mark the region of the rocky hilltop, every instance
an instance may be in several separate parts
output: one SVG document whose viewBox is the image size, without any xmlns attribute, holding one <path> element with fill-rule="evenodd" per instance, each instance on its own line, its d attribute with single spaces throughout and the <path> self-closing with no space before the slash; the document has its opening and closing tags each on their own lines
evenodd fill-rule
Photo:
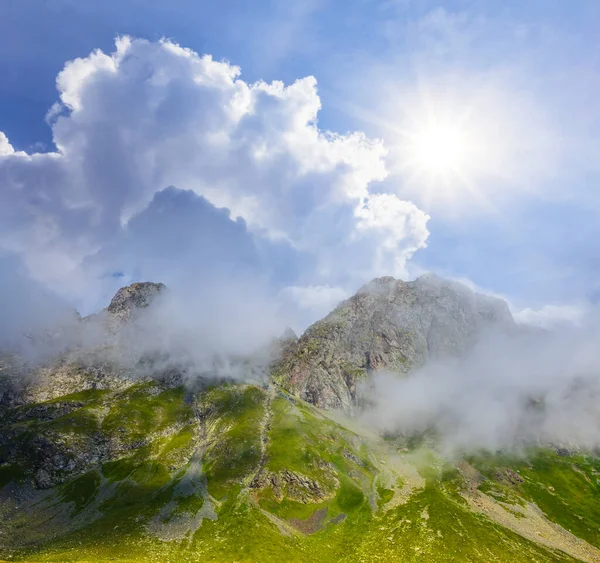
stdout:
<svg viewBox="0 0 600 563">
<path fill-rule="evenodd" d="M 321 408 L 341 409 L 352 414 L 361 401 L 361 388 L 365 391 L 371 371 L 388 370 L 403 376 L 431 359 L 442 359 L 446 356 L 459 356 L 469 351 L 484 330 L 514 331 L 516 326 L 506 303 L 499 299 L 476 293 L 460 283 L 453 282 L 428 274 L 412 282 L 406 282 L 389 277 L 375 279 L 357 292 L 354 296 L 338 305 L 330 314 L 307 329 L 303 336 L 285 349 L 283 356 L 273 369 L 276 382 L 292 394 Z"/>
<path fill-rule="evenodd" d="M 130 319 L 135 312 L 148 307 L 158 295 L 166 289 L 165 285 L 161 283 L 145 282 L 138 282 L 126 287 L 119 289 L 106 309 L 106 312 L 123 321 Z"/>
<path fill-rule="evenodd" d="M 0 363 L 6 390 L 0 412 L 0 559 L 27 562 L 274 561 L 299 562 L 452 561 L 510 562 L 600 561 L 600 459 L 589 453 L 533 448 L 524 457 L 492 452 L 450 460 L 401 438 L 375 436 L 332 408 L 352 411 L 360 403 L 359 384 L 380 368 L 396 371 L 400 377 L 429 359 L 465 353 L 483 330 L 514 331 L 513 321 L 504 302 L 474 293 L 463 286 L 428 276 L 408 283 L 388 278 L 374 280 L 299 337 L 288 331 L 269 350 L 279 352 L 270 377 L 257 384 L 212 379 L 202 386 L 186 386 L 184 378 L 148 371 L 153 365 L 143 353 L 117 363 L 120 341 L 132 336 L 165 288 L 160 284 L 135 284 L 119 291 L 107 309 L 96 316 L 75 320 L 74 332 L 99 331 L 100 340 L 77 339 L 57 356 L 34 366 L 6 353 Z"/>
</svg>

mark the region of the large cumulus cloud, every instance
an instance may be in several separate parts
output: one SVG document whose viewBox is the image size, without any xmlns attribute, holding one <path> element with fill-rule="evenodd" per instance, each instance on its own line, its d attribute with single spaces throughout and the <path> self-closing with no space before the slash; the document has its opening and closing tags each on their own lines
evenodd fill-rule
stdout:
<svg viewBox="0 0 600 563">
<path fill-rule="evenodd" d="M 220 263 L 219 231 L 199 226 L 206 216 L 183 216 L 181 224 L 171 212 L 164 221 L 158 211 L 157 194 L 169 186 L 195 193 L 211 206 L 230 209 L 229 221 L 244 220 L 238 255 L 226 259 L 255 262 L 255 247 L 267 246 L 267 269 L 279 263 L 276 245 L 284 247 L 287 261 L 303 256 L 302 268 L 287 268 L 281 275 L 292 287 L 352 287 L 377 274 L 404 274 L 407 259 L 427 241 L 427 216 L 415 206 L 390 194 L 372 193 L 373 185 L 386 177 L 384 144 L 361 133 L 338 134 L 320 130 L 317 121 L 320 102 L 314 77 L 306 77 L 286 86 L 281 82 L 248 84 L 240 78 L 239 67 L 197 54 L 168 41 L 153 42 L 120 38 L 112 55 L 97 50 L 87 57 L 68 62 L 56 80 L 60 99 L 48 114 L 56 151 L 42 154 L 15 153 L 5 135 L 0 134 L 0 247 L 20 257 L 31 275 L 78 304 L 96 291 L 98 280 L 103 279 L 116 267 L 135 277 L 160 274 L 148 266 L 156 252 L 179 255 L 178 275 L 207 271 Z M 213 256 L 199 267 L 192 245 L 207 247 L 211 238 L 215 243 Z M 145 217 L 144 229 L 156 234 L 131 241 Z M 177 223 L 179 237 L 167 236 Z"/>
</svg>

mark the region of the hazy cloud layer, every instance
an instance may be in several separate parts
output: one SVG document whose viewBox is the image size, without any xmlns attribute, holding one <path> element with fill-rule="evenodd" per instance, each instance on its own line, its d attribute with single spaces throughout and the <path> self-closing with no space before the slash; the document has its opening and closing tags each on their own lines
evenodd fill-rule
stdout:
<svg viewBox="0 0 600 563">
<path fill-rule="evenodd" d="M 573 325 L 578 326 L 583 322 L 586 312 L 586 308 L 582 306 L 570 305 L 552 305 L 548 304 L 538 309 L 526 308 L 514 313 L 515 320 L 520 323 L 546 329 L 550 329 L 558 327 L 562 325 Z"/>
<path fill-rule="evenodd" d="M 532 330 L 516 337 L 497 334 L 487 334 L 467 357 L 429 364 L 404 379 L 388 373 L 378 374 L 374 381 L 373 407 L 365 413 L 365 421 L 380 430 L 396 431 L 407 435 L 429 431 L 440 438 L 443 447 L 450 452 L 472 451 L 481 448 L 519 448 L 527 444 L 540 443 L 591 448 L 600 446 L 600 362 L 597 355 L 600 327 L 597 322 L 589 322 L 580 328 L 563 328 L 552 331 Z"/>
</svg>

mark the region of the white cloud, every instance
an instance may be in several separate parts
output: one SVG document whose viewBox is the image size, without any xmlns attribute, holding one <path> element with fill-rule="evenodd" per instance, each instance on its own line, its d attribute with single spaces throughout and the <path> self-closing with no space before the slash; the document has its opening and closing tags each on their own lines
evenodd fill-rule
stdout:
<svg viewBox="0 0 600 563">
<path fill-rule="evenodd" d="M 554 328 L 558 326 L 567 324 L 579 326 L 584 318 L 586 312 L 582 307 L 570 305 L 554 305 L 548 304 L 538 309 L 526 308 L 513 313 L 515 320 L 519 323 L 546 329 Z"/>
<path fill-rule="evenodd" d="M 350 296 L 343 288 L 319 285 L 317 286 L 290 286 L 286 288 L 283 293 L 290 296 L 304 308 L 318 308 L 328 312 L 343 300 Z"/>
<path fill-rule="evenodd" d="M 10 155 L 14 153 L 14 150 L 12 146 L 9 142 L 8 139 L 4 133 L 0 131 L 0 157 Z"/>
<path fill-rule="evenodd" d="M 296 332 L 300 332 L 309 324 L 315 320 L 322 318 L 332 311 L 338 304 L 350 296 L 350 292 L 344 288 L 324 285 L 310 285 L 306 286 L 289 286 L 283 289 L 278 296 L 278 301 L 288 313 L 287 317 L 294 326 L 292 327 Z"/>
<path fill-rule="evenodd" d="M 407 434 L 434 430 L 442 440 L 442 445 L 450 452 L 459 454 L 484 448 L 492 449 L 521 448 L 526 444 L 543 443 L 573 447 L 594 448 L 599 446 L 600 418 L 597 401 L 600 397 L 600 381 L 597 349 L 600 334 L 597 321 L 593 318 L 582 327 L 564 325 L 549 331 L 527 331 L 517 337 L 495 332 L 483 333 L 474 347 L 464 357 L 430 362 L 403 378 L 382 372 L 375 377 L 373 385 L 372 406 L 365 412 L 365 419 L 380 430 L 400 431 Z"/>
<path fill-rule="evenodd" d="M 429 216 L 417 208 L 413 203 L 401 200 L 391 194 L 373 194 L 366 199 L 363 205 L 356 209 L 356 215 L 358 219 L 357 232 L 359 236 L 375 235 L 376 241 L 374 258 L 378 271 L 386 271 L 392 275 L 405 276 L 406 270 L 406 261 L 417 250 L 425 247 L 428 235 L 427 224 Z M 403 252 L 397 252 L 400 247 Z"/>
<path fill-rule="evenodd" d="M 76 302 L 96 290 L 89 285 L 103 274 L 100 260 L 89 260 L 96 255 L 105 257 L 118 241 L 130 219 L 146 208 L 158 192 L 171 185 L 203 196 L 214 206 L 230 208 L 233 217 L 243 217 L 252 236 L 285 241 L 299 252 L 313 256 L 316 267 L 295 285 L 360 285 L 370 276 L 393 273 L 400 275 L 413 252 L 426 244 L 428 217 L 413 204 L 399 200 L 395 194 L 370 194 L 372 184 L 386 178 L 385 149 L 381 141 L 370 139 L 360 132 L 341 135 L 318 129 L 317 116 L 321 105 L 314 77 L 303 78 L 287 86 L 280 82 L 250 84 L 240 79 L 239 67 L 204 56 L 165 40 L 157 42 L 119 38 L 115 53 L 96 52 L 68 63 L 56 79 L 61 101 L 47 115 L 58 151 L 44 154 L 14 153 L 4 134 L 0 138 L 0 184 L 2 192 L 0 247 L 20 255 L 32 275 Z M 131 253 L 131 270 L 136 269 L 137 254 Z"/>
</svg>

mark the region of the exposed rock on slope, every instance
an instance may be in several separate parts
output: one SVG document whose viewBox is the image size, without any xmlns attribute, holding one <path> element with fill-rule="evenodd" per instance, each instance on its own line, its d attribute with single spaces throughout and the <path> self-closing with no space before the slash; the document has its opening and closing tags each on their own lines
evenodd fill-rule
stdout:
<svg viewBox="0 0 600 563">
<path fill-rule="evenodd" d="M 274 378 L 284 388 L 300 398 L 325 409 L 343 409 L 351 413 L 360 400 L 360 383 L 366 381 L 372 370 L 387 369 L 404 375 L 427 360 L 460 355 L 468 351 L 485 329 L 514 330 L 515 324 L 506 303 L 502 300 L 476 293 L 461 284 L 444 280 L 430 273 L 412 282 L 405 282 L 389 277 L 375 279 L 347 301 L 343 302 L 330 314 L 310 327 L 299 340 L 287 347 L 282 359 L 274 366 Z"/>
</svg>

